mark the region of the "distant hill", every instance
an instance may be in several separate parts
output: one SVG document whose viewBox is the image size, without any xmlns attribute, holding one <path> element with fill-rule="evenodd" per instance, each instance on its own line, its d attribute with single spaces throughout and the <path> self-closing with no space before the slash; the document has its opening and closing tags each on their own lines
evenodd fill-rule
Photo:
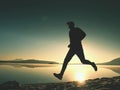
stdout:
<svg viewBox="0 0 120 90">
<path fill-rule="evenodd" d="M 108 62 L 102 63 L 98 63 L 98 65 L 120 65 L 120 58 L 117 58 L 113 60 Z"/>
<path fill-rule="evenodd" d="M 8 61 L 4 60 L 0 60 L 0 63 L 34 63 L 39 64 L 37 63 L 42 64 L 59 64 L 57 62 L 51 61 L 40 60 L 30 59 L 24 60 L 20 60 L 16 59 L 18 60 L 6 60 Z"/>
</svg>

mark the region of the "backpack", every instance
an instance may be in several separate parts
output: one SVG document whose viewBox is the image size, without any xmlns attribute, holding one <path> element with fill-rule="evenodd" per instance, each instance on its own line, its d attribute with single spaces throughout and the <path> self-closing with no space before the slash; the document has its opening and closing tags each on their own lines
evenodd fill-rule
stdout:
<svg viewBox="0 0 120 90">
<path fill-rule="evenodd" d="M 76 28 L 77 32 L 78 32 L 77 35 L 81 41 L 82 40 L 85 38 L 86 34 L 86 33 L 79 28 Z"/>
</svg>

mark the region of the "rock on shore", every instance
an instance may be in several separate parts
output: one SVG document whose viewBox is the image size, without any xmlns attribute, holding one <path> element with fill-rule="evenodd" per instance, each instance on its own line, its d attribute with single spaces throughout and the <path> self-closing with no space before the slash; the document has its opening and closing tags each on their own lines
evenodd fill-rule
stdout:
<svg viewBox="0 0 120 90">
<path fill-rule="evenodd" d="M 0 90 L 120 90 L 120 76 L 116 76 L 118 77 L 106 78 L 99 78 L 86 80 L 84 83 L 76 82 L 78 81 L 68 82 L 54 83 L 50 83 L 42 84 L 44 83 L 36 84 L 21 84 L 16 81 L 9 81 L 2 84 L 0 84 Z"/>
</svg>

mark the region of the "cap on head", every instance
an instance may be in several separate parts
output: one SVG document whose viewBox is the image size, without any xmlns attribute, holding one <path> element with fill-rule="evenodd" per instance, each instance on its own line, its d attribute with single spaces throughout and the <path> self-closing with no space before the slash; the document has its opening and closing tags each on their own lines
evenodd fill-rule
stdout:
<svg viewBox="0 0 120 90">
<path fill-rule="evenodd" d="M 67 25 L 72 26 L 74 26 L 75 25 L 73 21 L 69 21 L 68 23 L 67 21 Z"/>
</svg>

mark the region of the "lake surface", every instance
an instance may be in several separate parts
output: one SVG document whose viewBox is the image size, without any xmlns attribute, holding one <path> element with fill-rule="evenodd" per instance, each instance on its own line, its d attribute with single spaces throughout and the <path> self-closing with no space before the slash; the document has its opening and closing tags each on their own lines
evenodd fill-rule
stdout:
<svg viewBox="0 0 120 90">
<path fill-rule="evenodd" d="M 73 81 L 77 81 L 82 82 L 88 79 L 92 79 L 96 78 L 107 77 L 119 76 L 120 74 L 120 66 L 106 65 L 98 65 L 98 70 L 96 73 L 94 70 L 90 65 L 68 65 L 68 66 L 63 77 L 63 80 L 59 80 L 53 76 L 53 74 L 54 72 L 59 73 L 59 72 L 61 69 L 62 65 L 51 65 L 35 64 L 23 64 L 25 65 L 21 64 L 5 64 L 7 65 L 0 64 L 0 83 L 6 82 L 7 81 L 11 81 L 15 80 L 23 84 L 32 83 L 47 83 L 60 82 Z"/>
</svg>

